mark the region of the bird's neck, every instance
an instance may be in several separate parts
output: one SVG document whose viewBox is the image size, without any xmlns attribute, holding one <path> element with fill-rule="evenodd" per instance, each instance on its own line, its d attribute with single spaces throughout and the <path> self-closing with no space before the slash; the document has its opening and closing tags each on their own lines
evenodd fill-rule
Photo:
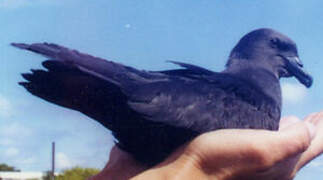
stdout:
<svg viewBox="0 0 323 180">
<path fill-rule="evenodd" d="M 279 82 L 279 78 L 273 73 L 271 71 L 264 68 L 253 65 L 254 66 L 246 65 L 240 65 L 239 67 L 235 66 L 231 67 L 230 66 L 224 71 L 222 72 L 230 74 L 233 76 L 243 80 L 247 82 L 256 88 L 258 88 L 266 95 L 271 98 L 276 102 L 279 107 L 281 107 L 281 88 Z"/>
</svg>

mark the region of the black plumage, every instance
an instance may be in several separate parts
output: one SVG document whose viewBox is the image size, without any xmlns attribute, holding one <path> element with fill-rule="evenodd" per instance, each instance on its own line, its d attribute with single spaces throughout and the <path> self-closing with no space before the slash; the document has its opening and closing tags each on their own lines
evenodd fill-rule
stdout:
<svg viewBox="0 0 323 180">
<path fill-rule="evenodd" d="M 223 128 L 249 128 L 274 130 L 278 129 L 281 110 L 281 93 L 279 78 L 295 76 L 301 83 L 308 87 L 312 85 L 312 78 L 302 69 L 303 65 L 299 60 L 296 45 L 291 39 L 271 29 L 259 29 L 249 33 L 241 39 L 231 52 L 226 68 L 223 72 L 215 72 L 194 65 L 171 61 L 174 63 L 180 65 L 182 69 L 159 71 L 142 71 L 131 67 L 78 52 L 58 45 L 45 43 L 27 44 L 13 43 L 12 46 L 32 51 L 50 58 L 42 63 L 46 70 L 33 70 L 22 75 L 28 81 L 19 83 L 32 94 L 55 104 L 79 111 L 92 118 L 111 130 L 119 147 L 130 153 L 139 161 L 147 165 L 153 165 L 161 161 L 182 144 L 202 133 Z"/>
</svg>

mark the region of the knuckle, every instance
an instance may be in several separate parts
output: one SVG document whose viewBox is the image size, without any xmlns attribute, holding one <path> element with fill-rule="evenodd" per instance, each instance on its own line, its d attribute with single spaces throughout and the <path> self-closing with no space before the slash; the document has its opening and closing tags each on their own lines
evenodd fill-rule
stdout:
<svg viewBox="0 0 323 180">
<path fill-rule="evenodd" d="M 293 143 L 295 147 L 293 148 L 297 149 L 302 152 L 306 150 L 310 144 L 311 142 L 311 138 L 309 132 L 305 132 L 307 133 L 303 133 L 302 136 L 301 134 L 299 138 L 296 138 L 292 141 L 294 141 Z"/>
<path fill-rule="evenodd" d="M 254 164 L 255 164 L 261 169 L 265 169 L 269 168 L 275 164 L 274 157 L 273 159 L 272 154 L 270 148 L 265 144 L 260 144 L 259 142 L 257 143 L 251 143 L 250 148 L 252 154 L 251 158 L 251 162 L 252 160 Z"/>
</svg>

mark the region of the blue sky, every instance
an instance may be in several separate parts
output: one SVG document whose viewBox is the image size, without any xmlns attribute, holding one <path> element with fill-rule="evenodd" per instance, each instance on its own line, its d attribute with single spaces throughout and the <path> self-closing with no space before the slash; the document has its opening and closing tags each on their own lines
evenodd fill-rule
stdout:
<svg viewBox="0 0 323 180">
<path fill-rule="evenodd" d="M 314 86 L 310 89 L 305 89 L 294 79 L 282 80 L 284 102 L 283 107 L 283 115 L 295 115 L 301 118 L 312 112 L 320 111 L 323 104 L 321 90 L 323 85 L 321 78 L 323 38 L 321 34 L 323 29 L 322 10 L 323 2 L 318 0 L 298 1 L 288 0 L 254 1 L 250 0 L 240 1 L 206 0 L 127 0 L 123 1 L 115 0 L 68 0 L 62 1 L 56 0 L 0 0 L 0 126 L 0 163 L 4 162 L 26 171 L 42 171 L 50 169 L 50 147 L 52 140 L 57 142 L 57 165 L 59 170 L 77 165 L 100 168 L 104 166 L 113 142 L 110 132 L 94 121 L 77 112 L 62 108 L 44 101 L 27 93 L 17 82 L 22 80 L 20 73 L 28 71 L 32 68 L 40 68 L 40 62 L 45 58 L 29 53 L 20 51 L 9 46 L 10 42 L 52 42 L 64 45 L 87 53 L 133 66 L 140 69 L 155 70 L 171 68 L 176 66 L 164 62 L 169 59 L 193 63 L 217 71 L 221 71 L 231 49 L 240 38 L 249 31 L 259 28 L 268 27 L 275 29 L 291 37 L 298 45 L 300 57 L 303 61 L 306 69 L 314 76 Z M 323 158 L 318 158 L 298 175 L 297 180 L 323 177 Z"/>
</svg>

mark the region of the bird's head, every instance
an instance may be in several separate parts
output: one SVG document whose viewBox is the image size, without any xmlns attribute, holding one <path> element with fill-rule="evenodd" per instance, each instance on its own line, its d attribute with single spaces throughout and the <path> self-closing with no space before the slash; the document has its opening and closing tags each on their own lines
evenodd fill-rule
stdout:
<svg viewBox="0 0 323 180">
<path fill-rule="evenodd" d="M 313 81 L 312 77 L 303 69 L 303 65 L 298 56 L 297 46 L 291 39 L 284 35 L 278 32 L 271 29 L 259 29 L 251 32 L 244 36 L 238 43 L 231 52 L 229 60 L 227 64 L 228 67 L 233 66 L 238 64 L 251 63 L 254 65 L 267 69 L 274 73 L 278 78 L 283 77 L 290 77 L 295 76 L 301 83 L 307 87 L 311 86 Z"/>
</svg>

